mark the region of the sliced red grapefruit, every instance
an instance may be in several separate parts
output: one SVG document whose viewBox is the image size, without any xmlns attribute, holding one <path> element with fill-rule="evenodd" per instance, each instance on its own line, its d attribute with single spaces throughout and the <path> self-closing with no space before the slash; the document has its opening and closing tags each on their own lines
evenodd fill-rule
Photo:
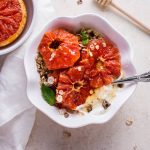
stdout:
<svg viewBox="0 0 150 150">
<path fill-rule="evenodd" d="M 7 45 L 13 42 L 13 41 L 17 39 L 22 32 L 25 26 L 27 17 L 27 13 L 25 5 L 23 0 L 0 0 L 0 47 L 6 46 Z"/>
<path fill-rule="evenodd" d="M 46 32 L 39 46 L 39 50 L 49 70 L 61 69 L 65 68 L 72 67 L 77 60 L 78 60 L 80 56 L 80 51 L 79 53 L 80 48 L 79 46 L 78 37 L 72 34 L 65 30 L 61 29 L 55 29 L 57 30 Z"/>
</svg>

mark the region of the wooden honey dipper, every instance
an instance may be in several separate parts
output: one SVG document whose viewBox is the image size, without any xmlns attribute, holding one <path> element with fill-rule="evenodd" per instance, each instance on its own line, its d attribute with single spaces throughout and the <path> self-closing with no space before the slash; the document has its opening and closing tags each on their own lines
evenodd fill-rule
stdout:
<svg viewBox="0 0 150 150">
<path fill-rule="evenodd" d="M 116 9 L 124 15 L 128 17 L 132 23 L 135 23 L 133 24 L 139 28 L 139 29 L 143 31 L 149 35 L 150 35 L 150 29 L 147 27 L 142 23 L 138 20 L 133 17 L 129 14 L 120 8 L 115 4 L 111 1 L 113 0 L 96 0 L 96 1 L 101 7 L 102 8 L 104 9 L 108 7 L 109 5 Z"/>
</svg>

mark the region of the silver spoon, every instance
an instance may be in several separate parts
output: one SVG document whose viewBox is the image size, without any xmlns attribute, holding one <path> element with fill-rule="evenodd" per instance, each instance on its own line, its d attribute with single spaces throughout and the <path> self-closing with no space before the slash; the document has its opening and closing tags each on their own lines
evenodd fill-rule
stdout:
<svg viewBox="0 0 150 150">
<path fill-rule="evenodd" d="M 148 72 L 147 72 L 143 74 L 130 77 L 127 78 L 114 81 L 113 84 L 120 84 L 125 83 L 136 82 L 134 83 L 139 82 L 150 82 L 150 71 Z"/>
</svg>

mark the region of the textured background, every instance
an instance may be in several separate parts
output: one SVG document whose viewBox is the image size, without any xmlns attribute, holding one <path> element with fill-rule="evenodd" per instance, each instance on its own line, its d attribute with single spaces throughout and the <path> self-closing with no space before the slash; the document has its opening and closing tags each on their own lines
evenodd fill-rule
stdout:
<svg viewBox="0 0 150 150">
<path fill-rule="evenodd" d="M 77 129 L 67 129 L 58 125 L 46 117 L 45 115 L 38 111 L 36 121 L 26 150 L 149 150 L 150 148 L 150 93 L 149 91 L 150 87 L 150 83 L 140 83 L 137 88 L 135 92 L 115 116 L 112 120 L 105 124 L 101 125 L 92 125 L 84 127 Z M 103 12 L 94 4 L 92 0 L 83 0 L 83 5 L 77 5 L 75 0 L 53 0 L 53 4 L 56 11 L 56 15 L 60 16 L 71 15 L 75 15 L 87 12 L 89 13 L 91 12 L 99 14 L 107 19 L 119 32 L 123 34 L 130 43 L 132 48 L 134 52 L 134 57 L 133 61 L 136 67 L 138 73 L 141 73 L 150 70 L 150 38 L 144 33 L 140 31 L 127 21 L 112 11 Z M 114 0 L 118 5 L 123 8 L 150 27 L 150 0 Z M 131 126 L 126 126 L 126 120 L 131 117 L 134 120 Z M 65 133 L 66 131 L 72 134 L 68 138 Z"/>
<path fill-rule="evenodd" d="M 69 129 L 62 127 L 58 125 L 52 121 L 46 116 L 39 111 L 37 111 L 36 121 L 29 140 L 26 150 L 149 150 L 150 148 L 150 93 L 149 91 L 150 87 L 150 83 L 140 83 L 137 87 L 136 91 L 115 116 L 114 118 L 107 123 L 102 125 L 91 125 L 77 129 Z M 83 0 L 83 4 L 77 6 L 76 0 L 53 0 L 53 4 L 56 11 L 56 16 L 75 15 L 88 12 L 89 13 L 95 13 L 99 14 L 107 19 L 119 32 L 123 34 L 130 43 L 134 53 L 134 57 L 133 61 L 136 67 L 138 73 L 141 73 L 150 70 L 150 39 L 147 35 L 136 28 L 130 23 L 126 20 L 121 17 L 116 13 L 112 11 L 108 11 L 102 12 L 93 2 L 93 0 Z M 150 27 L 150 0 L 114 0 L 119 6 L 123 8 Z M 133 123 L 130 127 L 126 125 L 126 121 L 129 117 L 133 119 Z M 0 56 L 0 64 L 2 63 L 2 59 Z M 71 134 L 71 136 L 67 136 L 66 133 Z"/>
<path fill-rule="evenodd" d="M 101 125 L 92 125 L 84 127 L 77 129 L 67 129 L 58 125 L 52 121 L 48 119 L 45 115 L 38 111 L 36 120 L 29 142 L 26 150 L 149 150 L 150 148 L 150 93 L 149 91 L 150 87 L 150 83 L 140 83 L 137 88 L 135 92 L 129 100 L 125 104 L 115 116 L 112 120 L 105 124 Z M 77 5 L 75 0 L 53 0 L 53 4 L 58 16 L 75 15 L 87 12 L 89 13 L 91 12 L 99 14 L 107 19 L 119 32 L 123 34 L 130 43 L 132 48 L 134 52 L 134 57 L 133 61 L 136 67 L 138 73 L 141 73 L 150 70 L 150 38 L 144 33 L 140 31 L 127 21 L 112 11 L 103 12 L 94 4 L 92 0 L 83 0 L 83 5 Z M 114 0 L 118 5 L 123 8 L 150 27 L 150 0 Z M 131 126 L 126 126 L 126 120 L 131 117 L 134 120 Z M 72 134 L 70 137 L 66 137 L 64 133 L 66 131 Z"/>
</svg>

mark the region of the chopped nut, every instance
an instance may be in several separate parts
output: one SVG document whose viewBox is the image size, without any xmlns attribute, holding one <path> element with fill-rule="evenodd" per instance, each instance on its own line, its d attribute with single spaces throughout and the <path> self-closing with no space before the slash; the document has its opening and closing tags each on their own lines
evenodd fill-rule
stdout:
<svg viewBox="0 0 150 150">
<path fill-rule="evenodd" d="M 63 135 L 66 139 L 67 138 L 71 137 L 71 133 L 67 131 L 63 131 Z"/>
<path fill-rule="evenodd" d="M 46 72 L 47 68 L 46 65 L 45 67 L 44 65 L 43 68 Z"/>
<path fill-rule="evenodd" d="M 64 115 L 65 118 L 68 118 L 69 117 L 69 113 L 67 112 L 65 112 Z"/>
<path fill-rule="evenodd" d="M 88 28 L 87 33 L 88 33 L 90 38 L 94 38 L 95 35 L 93 30 L 89 29 Z"/>
<path fill-rule="evenodd" d="M 47 81 L 48 70 L 40 54 L 41 53 L 38 53 L 36 58 L 36 62 L 37 70 L 40 75 L 40 83 L 43 84 L 43 82 L 46 86 L 48 84 L 46 83 Z"/>
<path fill-rule="evenodd" d="M 116 85 L 120 88 L 123 88 L 124 84 L 118 84 Z"/>
<path fill-rule="evenodd" d="M 40 65 L 38 64 L 37 63 L 37 68 L 40 69 Z"/>
<path fill-rule="evenodd" d="M 85 31 L 89 34 L 94 31 L 92 29 L 88 29 Z"/>
<path fill-rule="evenodd" d="M 45 74 L 42 72 L 39 73 L 41 77 L 42 76 Z"/>
<path fill-rule="evenodd" d="M 131 126 L 133 123 L 133 117 L 132 119 L 131 117 L 127 119 L 125 123 L 127 126 Z"/>
<path fill-rule="evenodd" d="M 42 75 L 41 80 L 42 83 L 46 82 L 46 80 L 45 76 L 43 76 Z"/>
<path fill-rule="evenodd" d="M 102 105 L 104 109 L 106 109 L 111 105 L 108 101 L 104 99 L 102 102 Z"/>
<path fill-rule="evenodd" d="M 43 81 L 44 85 L 49 86 L 50 86 L 48 82 L 44 82 Z"/>
<path fill-rule="evenodd" d="M 88 105 L 86 106 L 87 112 L 93 111 L 92 110 L 92 105 Z"/>
</svg>

